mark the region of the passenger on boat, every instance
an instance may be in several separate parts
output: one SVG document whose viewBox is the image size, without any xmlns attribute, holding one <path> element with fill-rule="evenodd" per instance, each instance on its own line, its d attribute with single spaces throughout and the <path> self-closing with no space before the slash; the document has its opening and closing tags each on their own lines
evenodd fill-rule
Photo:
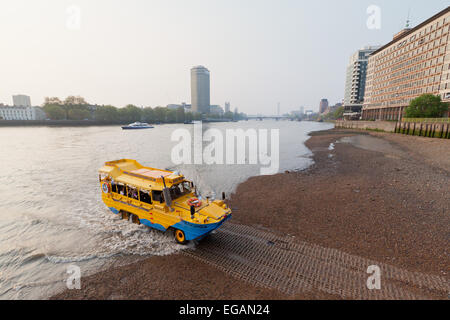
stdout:
<svg viewBox="0 0 450 320">
<path fill-rule="evenodd" d="M 152 192 L 152 196 L 153 200 L 158 201 L 156 202 L 164 203 L 164 199 L 163 196 L 162 191 L 154 190 Z"/>
<path fill-rule="evenodd" d="M 127 196 L 130 198 L 137 200 L 138 198 L 137 194 L 137 190 L 133 187 L 128 186 L 128 192 Z"/>
<path fill-rule="evenodd" d="M 152 204 L 151 198 L 148 192 L 149 191 L 145 191 L 141 190 L 140 193 L 140 201 L 148 204 Z"/>
<path fill-rule="evenodd" d="M 176 199 L 182 195 L 182 192 L 179 186 L 177 185 L 175 186 L 173 186 L 170 190 L 171 195 L 173 199 Z"/>
</svg>

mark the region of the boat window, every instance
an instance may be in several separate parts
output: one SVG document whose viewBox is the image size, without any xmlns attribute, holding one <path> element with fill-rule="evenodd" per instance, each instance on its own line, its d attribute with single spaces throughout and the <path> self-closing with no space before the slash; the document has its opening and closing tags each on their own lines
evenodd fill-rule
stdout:
<svg viewBox="0 0 450 320">
<path fill-rule="evenodd" d="M 190 182 L 184 182 L 177 185 L 172 186 L 170 189 L 170 194 L 172 199 L 174 200 L 191 192 L 191 186 Z"/>
<path fill-rule="evenodd" d="M 114 193 L 118 193 L 117 187 L 119 186 L 115 183 L 113 181 L 111 184 L 112 188 L 112 192 Z"/>
<path fill-rule="evenodd" d="M 170 194 L 172 199 L 176 199 L 180 197 L 182 194 L 182 192 L 179 186 L 180 185 L 175 185 L 170 188 Z"/>
<path fill-rule="evenodd" d="M 140 193 L 140 201 L 148 204 L 152 204 L 151 196 L 150 196 L 149 192 L 144 190 L 140 190 L 139 195 Z"/>
<path fill-rule="evenodd" d="M 139 200 L 138 196 L 138 192 L 136 188 L 131 186 L 127 186 L 127 196 L 130 198 L 137 200 Z"/>
<path fill-rule="evenodd" d="M 190 193 L 192 189 L 191 187 L 191 183 L 187 181 L 184 182 L 180 184 L 179 184 L 181 192 L 184 194 Z"/>
<path fill-rule="evenodd" d="M 164 203 L 164 201 L 163 192 L 161 191 L 156 190 L 152 190 L 152 199 L 155 201 L 162 203 Z"/>
<path fill-rule="evenodd" d="M 125 195 L 126 194 L 126 190 L 124 185 L 120 184 L 117 184 L 117 193 L 121 195 Z"/>
</svg>

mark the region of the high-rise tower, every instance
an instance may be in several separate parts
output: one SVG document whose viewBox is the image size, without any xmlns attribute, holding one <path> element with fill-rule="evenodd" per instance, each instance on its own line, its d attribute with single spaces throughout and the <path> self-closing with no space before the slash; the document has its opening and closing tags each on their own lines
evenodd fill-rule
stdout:
<svg viewBox="0 0 450 320">
<path fill-rule="evenodd" d="M 351 57 L 347 68 L 346 81 L 344 103 L 346 106 L 359 104 L 361 108 L 364 99 L 366 80 L 367 67 L 370 54 L 371 54 L 380 48 L 380 46 L 368 46 L 354 53 Z"/>
<path fill-rule="evenodd" d="M 324 98 L 324 99 L 321 100 L 319 108 L 319 113 L 322 114 L 326 111 L 329 105 L 329 104 L 328 100 Z"/>
<path fill-rule="evenodd" d="M 202 113 L 208 113 L 210 106 L 210 73 L 208 69 L 202 66 L 196 66 L 191 69 L 191 97 L 192 111 Z"/>
</svg>

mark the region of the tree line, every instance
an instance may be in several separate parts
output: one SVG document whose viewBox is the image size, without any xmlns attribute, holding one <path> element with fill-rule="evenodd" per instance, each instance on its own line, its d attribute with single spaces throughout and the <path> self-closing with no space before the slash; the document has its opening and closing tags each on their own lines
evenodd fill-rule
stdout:
<svg viewBox="0 0 450 320">
<path fill-rule="evenodd" d="M 407 108 L 405 113 L 407 118 L 440 118 L 446 115 L 448 116 L 449 104 L 443 101 L 439 95 L 428 94 L 424 94 L 412 100 Z"/>
<path fill-rule="evenodd" d="M 327 113 L 326 115 L 322 115 L 321 118 L 324 120 L 337 120 L 342 119 L 345 111 L 345 109 L 342 105 L 332 112 Z"/>
<path fill-rule="evenodd" d="M 131 104 L 121 108 L 110 105 L 90 105 L 83 97 L 75 96 L 69 96 L 64 100 L 54 97 L 46 97 L 43 105 L 43 109 L 50 120 L 89 120 L 116 123 L 128 123 L 137 121 L 141 121 L 151 123 L 182 123 L 197 120 L 202 120 L 203 117 L 201 113 L 191 112 L 186 112 L 182 106 L 177 109 L 170 109 L 166 107 L 147 107 L 141 108 Z M 234 112 L 227 112 L 222 115 L 217 114 L 209 115 L 215 119 L 240 120 L 245 119 L 246 114 Z"/>
</svg>

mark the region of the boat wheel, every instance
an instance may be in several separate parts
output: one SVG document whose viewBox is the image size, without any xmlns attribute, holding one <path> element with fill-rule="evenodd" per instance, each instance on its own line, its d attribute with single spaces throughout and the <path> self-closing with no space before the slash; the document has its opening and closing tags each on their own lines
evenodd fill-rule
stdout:
<svg viewBox="0 0 450 320">
<path fill-rule="evenodd" d="M 185 244 L 187 243 L 184 232 L 180 230 L 176 229 L 178 230 L 175 230 L 175 238 L 177 242 L 177 243 L 181 244 Z"/>
<path fill-rule="evenodd" d="M 129 221 L 132 223 L 140 225 L 140 219 L 135 215 L 130 213 L 129 216 Z"/>
</svg>

